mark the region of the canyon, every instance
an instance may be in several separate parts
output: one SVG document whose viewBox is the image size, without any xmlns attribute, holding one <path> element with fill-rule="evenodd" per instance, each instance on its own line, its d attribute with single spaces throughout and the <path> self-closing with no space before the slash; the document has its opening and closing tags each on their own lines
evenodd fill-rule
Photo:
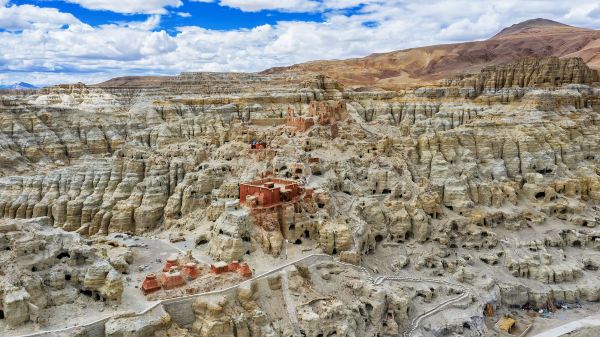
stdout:
<svg viewBox="0 0 600 337">
<path fill-rule="evenodd" d="M 0 336 L 236 336 L 307 336 L 514 336 L 539 334 L 557 324 L 560 315 L 574 319 L 595 313 L 600 306 L 600 66 L 596 45 L 600 33 L 543 20 L 535 20 L 510 27 L 488 40 L 455 45 L 434 46 L 367 57 L 361 60 L 321 61 L 252 73 L 184 73 L 168 77 L 123 77 L 97 84 L 66 84 L 25 91 L 0 91 Z M 527 40 L 532 53 L 510 47 Z M 410 60 L 427 58 L 429 63 L 416 65 Z M 594 335 L 593 326 L 579 332 Z"/>
</svg>

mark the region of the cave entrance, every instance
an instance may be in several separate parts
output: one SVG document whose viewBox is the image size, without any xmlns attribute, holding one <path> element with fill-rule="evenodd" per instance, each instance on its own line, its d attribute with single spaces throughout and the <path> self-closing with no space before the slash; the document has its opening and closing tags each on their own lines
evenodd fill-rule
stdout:
<svg viewBox="0 0 600 337">
<path fill-rule="evenodd" d="M 4 319 L 5 318 L 4 311 L 2 310 L 0 310 L 0 319 Z"/>
<path fill-rule="evenodd" d="M 545 192 L 539 192 L 535 194 L 535 198 L 539 200 L 539 199 L 543 199 L 545 196 Z"/>
<path fill-rule="evenodd" d="M 62 252 L 56 256 L 57 259 L 70 258 L 70 254 L 67 252 Z"/>
<path fill-rule="evenodd" d="M 93 292 L 90 290 L 80 290 L 79 292 L 84 295 L 88 297 L 92 297 L 93 296 Z"/>
<path fill-rule="evenodd" d="M 300 239 L 296 239 L 298 240 L 294 240 L 296 241 L 293 243 L 297 245 L 302 244 L 302 240 Z"/>
</svg>

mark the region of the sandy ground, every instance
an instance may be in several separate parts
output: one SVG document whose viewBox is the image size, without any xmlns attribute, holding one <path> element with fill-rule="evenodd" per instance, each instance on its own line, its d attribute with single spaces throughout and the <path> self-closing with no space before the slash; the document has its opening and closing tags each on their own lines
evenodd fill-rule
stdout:
<svg viewBox="0 0 600 337">
<path fill-rule="evenodd" d="M 600 336 L 600 304 L 594 303 L 595 304 L 584 305 L 582 309 L 560 310 L 553 314 L 551 318 L 548 319 L 537 317 L 533 328 L 528 335 L 534 337 L 554 337 L 563 336 L 573 330 L 574 332 L 567 336 L 580 336 L 575 331 L 581 330 L 593 331 L 597 334 L 591 334 L 588 336 Z M 595 323 L 596 327 L 585 329 L 580 329 L 587 325 L 594 325 Z M 582 331 L 582 337 L 587 335 Z"/>
</svg>

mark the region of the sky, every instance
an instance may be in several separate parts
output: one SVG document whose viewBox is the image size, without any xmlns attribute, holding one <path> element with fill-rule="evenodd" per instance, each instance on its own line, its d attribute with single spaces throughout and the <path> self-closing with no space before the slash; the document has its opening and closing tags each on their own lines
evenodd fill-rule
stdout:
<svg viewBox="0 0 600 337">
<path fill-rule="evenodd" d="M 174 75 L 184 71 L 259 71 L 275 66 L 282 66 L 314 60 L 360 57 L 375 53 L 428 45 L 487 39 L 503 28 L 528 19 L 541 17 L 580 27 L 600 29 L 600 0 L 561 1 L 557 0 L 414 0 L 96 0 L 0 0 L 0 84 L 8 84 L 22 81 L 38 85 L 79 82 L 96 83 L 118 76 L 141 75 Z"/>
</svg>

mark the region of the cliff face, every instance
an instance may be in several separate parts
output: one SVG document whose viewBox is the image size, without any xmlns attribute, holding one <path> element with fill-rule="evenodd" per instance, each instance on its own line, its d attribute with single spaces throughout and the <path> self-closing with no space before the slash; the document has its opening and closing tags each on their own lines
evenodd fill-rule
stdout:
<svg viewBox="0 0 600 337">
<path fill-rule="evenodd" d="M 599 82 L 598 71 L 594 69 L 590 69 L 581 58 L 572 58 L 560 59 L 556 57 L 548 57 L 540 59 L 530 58 L 523 59 L 513 63 L 494 66 L 489 66 L 482 69 L 480 73 L 472 76 L 468 76 L 461 80 L 462 87 L 473 87 L 478 94 L 486 90 L 491 91 L 496 91 L 507 88 L 542 87 L 557 87 L 568 84 L 580 84 L 591 85 L 595 82 Z"/>
</svg>

